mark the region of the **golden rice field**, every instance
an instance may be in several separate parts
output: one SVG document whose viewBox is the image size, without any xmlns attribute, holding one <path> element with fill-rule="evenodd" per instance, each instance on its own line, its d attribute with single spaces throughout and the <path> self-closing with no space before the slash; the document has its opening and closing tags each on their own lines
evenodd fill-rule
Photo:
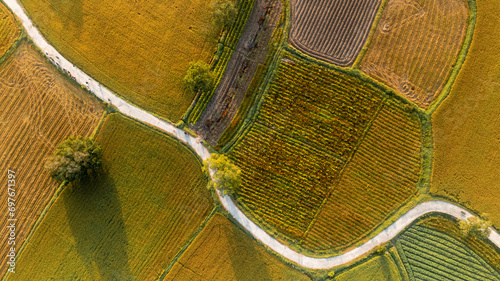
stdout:
<svg viewBox="0 0 500 281">
<path fill-rule="evenodd" d="M 210 221 L 172 268 L 163 280 L 169 280 L 173 281 L 182 280 L 200 281 L 205 280 L 221 281 L 232 280 L 247 281 L 264 280 L 310 280 L 307 276 L 281 262 L 278 258 L 269 253 L 263 246 L 259 245 L 240 229 L 223 216 L 219 214 L 215 214 Z"/>
<path fill-rule="evenodd" d="M 138 106 L 175 122 L 179 120 L 190 105 L 195 95 L 184 87 L 183 78 L 191 60 L 210 61 L 216 46 L 218 30 L 212 29 L 210 0 L 197 0 L 193 1 L 175 0 L 166 1 L 92 0 L 66 1 L 40 0 L 22 0 L 21 2 L 32 20 L 49 42 L 70 61 L 101 83 Z"/>
<path fill-rule="evenodd" d="M 11 47 L 14 42 L 20 35 L 21 31 L 13 15 L 7 8 L 3 3 L 0 3 L 0 57 L 4 55 L 7 50 Z"/>
<path fill-rule="evenodd" d="M 500 93 L 498 65 L 500 65 L 500 57 L 498 53 L 500 46 L 500 39 L 497 35 L 500 31 L 500 26 L 496 23 L 500 22 L 500 2 L 494 0 L 476 1 L 478 15 L 474 31 L 474 36 L 466 59 L 448 96 L 432 115 L 432 124 L 434 136 L 434 160 L 430 193 L 453 198 L 461 203 L 468 202 L 468 206 L 476 211 L 486 213 L 496 227 L 500 228 L 500 153 L 499 149 L 500 123 Z"/>
<path fill-rule="evenodd" d="M 194 153 L 183 144 L 171 137 L 116 113 L 107 116 L 98 134 L 97 141 L 102 147 L 103 167 L 97 176 L 65 187 L 38 227 L 20 256 L 16 268 L 18 272 L 9 275 L 7 280 L 156 280 L 170 264 L 174 257 L 193 236 L 213 208 L 212 198 L 206 187 L 207 178 L 201 169 L 201 163 Z"/>
<path fill-rule="evenodd" d="M 372 124 L 364 139 L 351 160 L 344 169 L 337 185 L 333 187 L 331 194 L 322 207 L 303 239 L 303 244 L 309 249 L 319 252 L 327 250 L 343 248 L 367 234 L 367 232 L 374 228 L 403 203 L 407 201 L 416 191 L 416 186 L 421 174 L 421 130 L 418 116 L 414 112 L 409 113 L 404 110 L 402 104 L 390 99 L 384 106 Z"/>
<path fill-rule="evenodd" d="M 1 142 L 0 167 L 1 171 L 14 170 L 16 175 L 16 195 L 14 199 L 19 203 L 16 207 L 16 218 L 20 222 L 16 231 L 16 250 L 20 247 L 33 225 L 59 185 L 49 177 L 49 173 L 43 169 L 44 159 L 53 153 L 56 146 L 69 136 L 89 136 L 96 127 L 103 113 L 103 107 L 97 99 L 87 94 L 80 88 L 66 79 L 44 59 L 32 45 L 23 40 L 14 52 L 0 67 L 0 136 Z M 7 245 L 8 229 L 3 226 L 0 230 L 0 241 L 1 245 Z M 7 192 L 0 192 L 0 208 L 7 211 Z M 5 271 L 7 247 L 2 247 L 0 270 Z"/>
<path fill-rule="evenodd" d="M 466 0 L 388 0 L 371 42 L 366 53 L 359 66 L 361 70 L 387 84 L 423 108 L 428 108 L 442 90 L 455 63 L 459 52 L 464 41 L 468 23 L 469 8 Z"/>
</svg>

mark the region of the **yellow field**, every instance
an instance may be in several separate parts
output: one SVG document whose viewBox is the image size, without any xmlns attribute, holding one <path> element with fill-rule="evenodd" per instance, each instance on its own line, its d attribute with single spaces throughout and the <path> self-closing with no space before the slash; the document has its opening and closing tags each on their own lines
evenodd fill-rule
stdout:
<svg viewBox="0 0 500 281">
<path fill-rule="evenodd" d="M 11 47 L 13 43 L 19 36 L 21 31 L 13 15 L 6 7 L 3 3 L 0 3 L 0 57 L 3 56 L 6 51 Z"/>
<path fill-rule="evenodd" d="M 403 280 L 398 271 L 397 266 L 389 253 L 386 253 L 381 256 L 376 256 L 363 263 L 359 264 L 347 271 L 342 273 L 335 277 L 334 281 L 394 281 Z"/>
<path fill-rule="evenodd" d="M 164 280 L 170 280 L 174 281 L 181 280 L 214 280 L 219 280 L 223 281 L 230 280 L 247 281 L 266 280 L 310 280 L 307 276 L 287 266 L 271 254 L 263 247 L 259 245 L 246 234 L 223 216 L 219 214 L 215 214 L 210 221 L 172 268 Z"/>
<path fill-rule="evenodd" d="M 98 134 L 97 141 L 102 147 L 103 167 L 99 174 L 91 179 L 67 186 L 54 203 L 19 257 L 16 274 L 10 274 L 8 280 L 156 280 L 168 266 L 174 257 L 191 238 L 213 209 L 211 194 L 206 188 L 207 178 L 201 169 L 201 163 L 194 153 L 183 144 L 171 137 L 117 114 L 112 114 L 107 117 Z"/>
<path fill-rule="evenodd" d="M 53 46 L 70 61 L 94 78 L 137 105 L 173 121 L 178 121 L 192 102 L 195 95 L 184 88 L 183 78 L 191 60 L 209 61 L 216 47 L 217 30 L 212 29 L 210 0 L 198 0 L 194 1 L 174 0 L 165 1 L 93 0 L 67 1 L 41 0 L 21 0 L 22 4 L 35 24 Z"/>
<path fill-rule="evenodd" d="M 15 52 L 6 60 L 0 68 L 0 137 L 1 143 L 0 168 L 6 179 L 7 169 L 14 170 L 16 175 L 16 195 L 14 199 L 18 202 L 15 214 L 19 222 L 15 242 L 17 251 L 23 242 L 55 190 L 60 185 L 49 177 L 49 173 L 43 169 L 44 159 L 53 153 L 56 146 L 70 135 L 89 136 L 98 124 L 103 111 L 103 106 L 94 98 L 66 79 L 44 60 L 34 47 L 23 40 Z M 3 226 L 0 230 L 0 243 L 5 246 L 0 253 L 0 269 L 5 272 L 8 231 Z M 7 210 L 7 190 L 0 193 L 0 206 L 1 210 Z"/>
<path fill-rule="evenodd" d="M 500 132 L 500 73 L 498 67 L 500 63 L 500 56 L 498 52 L 500 48 L 500 26 L 496 23 L 500 22 L 500 3 L 496 0 L 476 1 L 477 7 L 477 19 L 474 32 L 473 40 L 466 59 L 448 97 L 443 102 L 434 113 L 432 117 L 432 125 L 434 133 L 434 166 L 431 184 L 431 193 L 455 198 L 462 203 L 469 202 L 472 209 L 487 213 L 496 227 L 500 229 L 500 144 L 499 140 Z"/>
<path fill-rule="evenodd" d="M 458 54 L 464 41 L 469 11 L 467 0 L 389 0 L 383 11 L 381 18 L 367 51 L 359 67 L 363 71 L 387 84 L 423 108 L 427 108 L 441 91 L 457 59 Z"/>
</svg>

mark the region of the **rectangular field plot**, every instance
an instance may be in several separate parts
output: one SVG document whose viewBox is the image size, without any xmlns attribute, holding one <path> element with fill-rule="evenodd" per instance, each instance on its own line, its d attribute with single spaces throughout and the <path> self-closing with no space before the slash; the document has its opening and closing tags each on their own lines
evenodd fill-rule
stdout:
<svg viewBox="0 0 500 281">
<path fill-rule="evenodd" d="M 0 269 L 5 272 L 9 230 L 6 228 L 8 196 L 7 189 L 7 169 L 14 170 L 16 175 L 15 194 L 16 205 L 15 217 L 17 221 L 15 247 L 17 252 L 59 184 L 50 178 L 49 172 L 44 169 L 45 159 L 54 152 L 56 146 L 69 136 L 90 136 L 98 124 L 104 109 L 97 99 L 86 93 L 79 87 L 72 83 L 64 77 L 43 58 L 34 47 L 25 41 L 21 41 L 16 49 L 0 67 L 0 170 L 4 175 L 5 190 L 0 193 L 0 208 L 5 211 L 1 216 L 6 225 L 0 228 L 0 241 L 2 245 Z"/>
<path fill-rule="evenodd" d="M 212 11 L 209 0 L 196 0 L 192 1 L 178 0 L 123 1 L 105 0 L 84 0 L 63 2 L 43 0 L 21 0 L 22 4 L 38 29 L 55 48 L 70 61 L 101 83 L 138 106 L 175 122 L 179 120 L 190 105 L 195 95 L 185 87 L 183 80 L 190 62 L 200 60 L 207 62 L 211 59 L 216 48 L 217 37 L 220 30 L 212 27 Z"/>
<path fill-rule="evenodd" d="M 214 207 L 207 186 L 207 178 L 201 170 L 201 164 L 194 153 L 177 140 L 115 113 L 107 117 L 98 135 L 97 141 L 103 148 L 103 168 L 97 175 L 89 179 L 66 186 L 36 230 L 17 262 L 18 273 L 8 275 L 8 280 L 154 280 L 162 274 L 174 257 L 194 234 Z"/>
<path fill-rule="evenodd" d="M 342 248 L 368 233 L 372 229 L 411 197 L 416 190 L 416 185 L 421 173 L 421 158 L 420 153 L 421 145 L 420 125 L 418 117 L 415 113 L 407 113 L 402 108 L 401 104 L 390 99 L 383 107 L 351 160 L 344 170 L 341 177 L 303 240 L 303 244 L 309 249 L 316 251 L 324 251 Z"/>
<path fill-rule="evenodd" d="M 496 281 L 500 280 L 500 275 L 477 255 L 466 246 L 460 242 L 446 234 L 421 226 L 415 226 L 404 232 L 405 233 L 397 240 L 398 250 L 406 269 L 410 277 L 414 280 L 429 280 L 433 281 L 452 280 L 485 280 Z"/>
<path fill-rule="evenodd" d="M 385 253 L 384 255 L 380 256 L 376 256 L 340 274 L 335 276 L 335 281 L 374 281 L 378 280 L 383 281 L 397 281 L 404 280 L 400 275 L 396 264 L 389 253 Z"/>
<path fill-rule="evenodd" d="M 294 46 L 308 54 L 317 58 L 342 66 L 348 66 L 353 63 L 364 44 L 369 33 L 377 11 L 382 0 L 291 0 L 291 22 L 290 41 Z"/>
<path fill-rule="evenodd" d="M 332 186 L 336 183 L 338 175 L 351 156 L 355 146 L 360 139 L 369 123 L 383 102 L 385 95 L 380 89 L 353 76 L 317 65 L 285 52 L 285 56 L 290 62 L 282 61 L 268 93 L 252 128 L 232 151 L 231 156 L 242 169 L 243 184 L 237 196 L 252 215 L 272 229 L 292 239 L 300 240 Z"/>
<path fill-rule="evenodd" d="M 264 247 L 259 245 L 246 234 L 223 216 L 219 214 L 215 214 L 210 221 L 189 247 L 183 254 L 163 280 L 175 281 L 180 280 L 202 281 L 206 280 L 219 281 L 236 280 L 240 281 L 273 280 L 310 280 L 307 276 L 287 266 L 277 258 L 268 252 Z"/>
<path fill-rule="evenodd" d="M 468 23 L 468 5 L 466 0 L 389 0 L 385 7 L 372 40 L 360 65 L 361 70 L 387 84 L 423 108 L 428 108 L 443 88 L 456 61 L 459 52 L 464 41 Z"/>
</svg>

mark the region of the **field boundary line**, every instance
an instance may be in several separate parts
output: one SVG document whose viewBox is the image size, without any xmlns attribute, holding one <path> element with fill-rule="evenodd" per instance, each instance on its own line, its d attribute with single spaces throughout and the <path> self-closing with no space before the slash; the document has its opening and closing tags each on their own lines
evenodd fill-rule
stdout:
<svg viewBox="0 0 500 281">
<path fill-rule="evenodd" d="M 277 241 L 252 221 L 241 211 L 230 197 L 215 190 L 220 202 L 227 211 L 241 226 L 249 231 L 255 238 L 278 254 L 292 262 L 306 268 L 317 269 L 327 269 L 348 263 L 368 253 L 374 249 L 390 240 L 421 216 L 430 213 L 444 213 L 459 219 L 464 219 L 474 216 L 471 212 L 457 205 L 448 202 L 435 200 L 420 203 L 401 216 L 393 223 L 375 236 L 361 245 L 349 251 L 336 256 L 321 258 L 315 258 L 298 253 L 285 245 Z M 24 12 L 23 8 L 14 0 L 5 0 L 7 4 L 22 21 L 26 31 L 36 45 L 49 56 L 56 54 L 60 56 L 58 60 L 61 66 L 75 73 L 75 79 L 82 85 L 87 84 L 90 91 L 95 93 L 102 101 L 108 101 L 124 114 L 132 117 L 168 133 L 189 146 L 197 153 L 202 160 L 206 160 L 211 155 L 208 149 L 196 138 L 188 134 L 184 131 L 148 112 L 130 104 L 107 89 L 102 87 L 100 83 L 92 79 L 82 71 L 74 66 L 54 49 L 41 35 Z M 492 226 L 488 239 L 500 249 L 500 236 Z"/>
<path fill-rule="evenodd" d="M 451 89 L 465 61 L 470 47 L 472 43 L 475 26 L 477 18 L 477 11 L 476 0 L 466 0 L 469 6 L 470 12 L 468 21 L 468 25 L 465 36 L 464 41 L 454 65 L 442 90 L 436 97 L 429 107 L 429 108 L 425 110 L 425 114 L 432 115 L 443 101 L 444 101 L 451 91 Z"/>
<path fill-rule="evenodd" d="M 68 184 L 65 180 L 65 182 L 61 183 L 55 191 L 51 199 L 44 208 L 40 214 L 39 218 L 36 221 L 26 237 L 25 240 L 19 249 L 19 250 L 16 256 L 16 263 L 21 257 L 22 259 L 22 254 L 24 249 L 29 243 L 31 238 L 46 215 L 64 189 L 64 187 Z M 10 273 L 11 272 L 7 270 L 7 271 L 3 277 L 2 280 L 6 280 Z"/>
<path fill-rule="evenodd" d="M 320 205 L 317 209 L 315 214 L 309 225 L 299 241 L 299 246 L 307 237 L 307 235 L 312 227 L 315 223 L 320 212 L 321 212 L 322 208 L 326 203 L 330 197 L 332 193 L 340 183 L 341 179 L 343 178 L 344 172 L 346 168 L 349 164 L 359 148 L 363 142 L 366 136 L 371 129 L 373 123 L 378 116 L 380 112 L 385 105 L 388 97 L 384 97 L 377 108 L 373 115 L 371 119 L 366 126 L 361 136 L 358 140 L 354 146 L 352 151 L 349 156 L 346 160 L 342 168 L 339 172 L 336 184 L 335 184 L 329 189 L 327 194 Z"/>
<path fill-rule="evenodd" d="M 178 261 L 184 253 L 203 230 L 211 219 L 217 212 L 217 206 L 214 206 L 209 214 L 205 219 L 200 225 L 196 231 L 189 240 L 181 249 L 175 256 L 168 266 L 160 276 L 157 281 L 161 281 L 165 278 L 172 268 Z"/>
<path fill-rule="evenodd" d="M 371 28 L 365 43 L 363 47 L 361 49 L 358 55 L 350 68 L 357 69 L 359 69 L 358 66 L 365 55 L 370 45 L 375 33 L 383 13 L 387 4 L 389 0 L 382 0 L 382 1 L 375 17 Z"/>
</svg>

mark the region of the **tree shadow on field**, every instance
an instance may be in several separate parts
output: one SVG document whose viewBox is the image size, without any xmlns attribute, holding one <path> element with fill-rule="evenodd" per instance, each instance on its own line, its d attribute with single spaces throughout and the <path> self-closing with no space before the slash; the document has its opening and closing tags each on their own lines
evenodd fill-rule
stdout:
<svg viewBox="0 0 500 281">
<path fill-rule="evenodd" d="M 260 252 L 254 247 L 258 246 L 252 239 L 247 237 L 236 227 L 225 227 L 220 229 L 224 232 L 229 245 L 234 245 L 234 247 L 228 250 L 228 254 L 230 262 L 227 266 L 231 266 L 233 269 L 235 280 L 261 280 L 259 281 L 273 280 L 266 265 L 266 261 Z M 248 240 L 246 244 L 244 240 Z"/>
<path fill-rule="evenodd" d="M 63 193 L 64 201 L 70 228 L 76 243 L 76 248 L 79 258 L 83 261 L 86 266 L 86 271 L 95 276 L 95 269 L 96 267 L 102 280 L 129 280 L 133 279 L 129 271 L 127 251 L 128 243 L 121 206 L 114 181 L 106 173 L 102 172 L 97 175 L 84 179 L 77 183 L 72 184 L 67 187 L 72 189 L 71 192 Z"/>
</svg>

